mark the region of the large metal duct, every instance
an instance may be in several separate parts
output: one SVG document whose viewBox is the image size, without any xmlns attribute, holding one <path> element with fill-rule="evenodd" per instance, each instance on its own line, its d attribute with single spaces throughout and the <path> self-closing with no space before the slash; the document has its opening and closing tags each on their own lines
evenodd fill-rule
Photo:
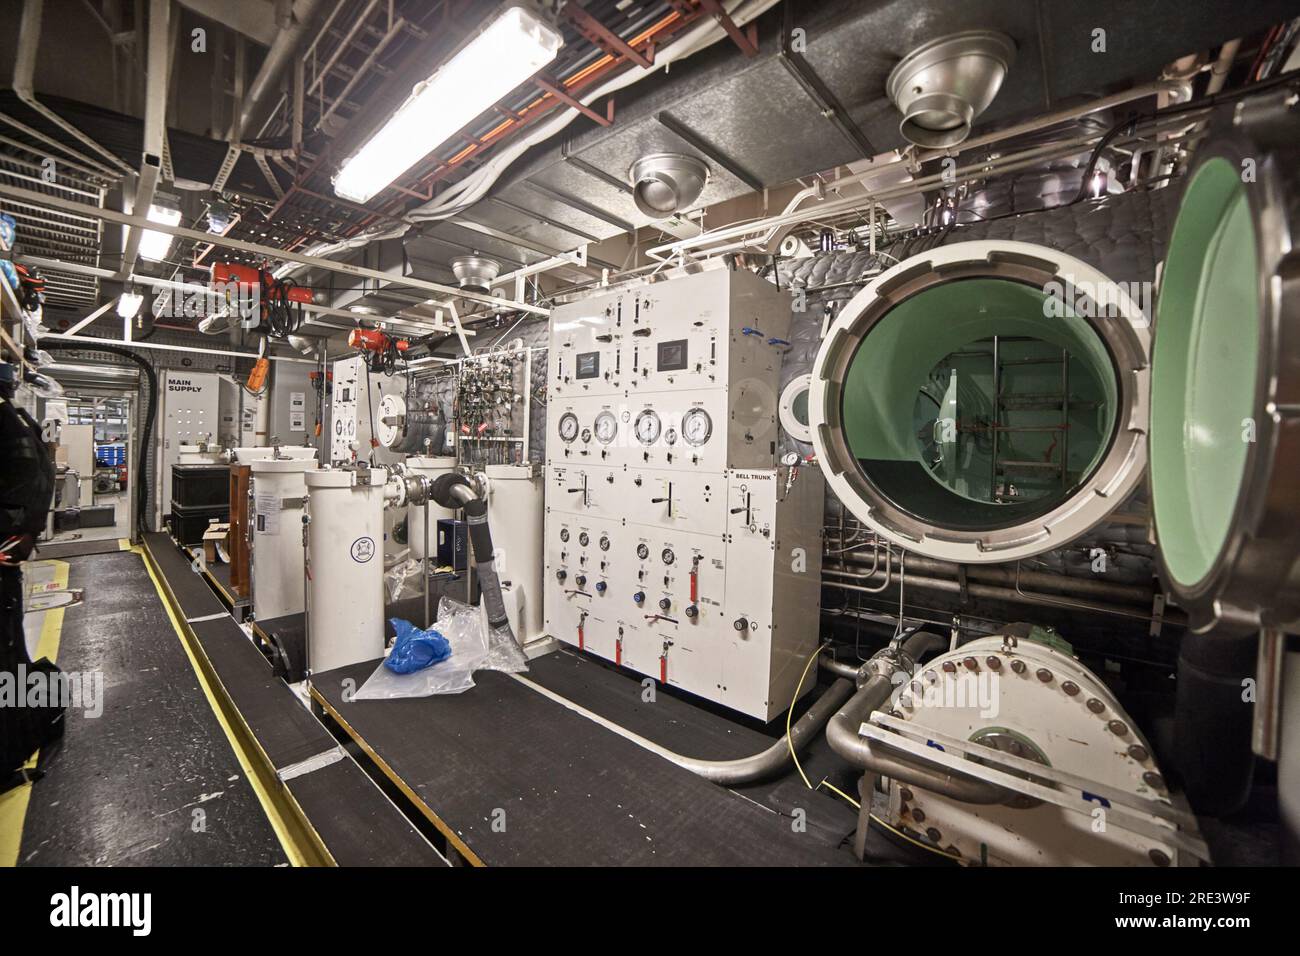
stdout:
<svg viewBox="0 0 1300 956">
<path fill-rule="evenodd" d="M 276 37 L 247 91 L 237 124 L 238 139 L 242 140 L 254 132 L 265 115 L 272 99 L 278 90 L 285 71 L 300 50 L 307 35 L 326 6 L 325 0 L 298 0 L 293 6 L 293 14 L 288 23 Z"/>
</svg>

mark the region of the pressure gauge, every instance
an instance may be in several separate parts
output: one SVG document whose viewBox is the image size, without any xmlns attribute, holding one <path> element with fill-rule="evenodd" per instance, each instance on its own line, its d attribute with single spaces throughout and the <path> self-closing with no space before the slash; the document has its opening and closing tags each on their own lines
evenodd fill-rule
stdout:
<svg viewBox="0 0 1300 956">
<path fill-rule="evenodd" d="M 606 410 L 599 413 L 594 421 L 595 436 L 600 443 L 608 445 L 613 441 L 616 436 L 618 427 L 617 419 L 611 411 Z"/>
<path fill-rule="evenodd" d="M 661 554 L 661 559 L 665 565 L 672 565 L 675 560 L 675 556 L 671 548 L 664 548 Z"/>
<path fill-rule="evenodd" d="M 686 441 L 693 446 L 701 446 L 710 438 L 712 429 L 712 422 L 708 413 L 702 408 L 693 408 L 684 415 L 682 421 L 682 431 Z"/>
<path fill-rule="evenodd" d="M 608 551 L 611 546 L 611 541 L 608 535 L 602 535 L 599 541 L 599 546 L 602 551 Z"/>
<path fill-rule="evenodd" d="M 676 429 L 669 427 L 664 434 L 665 443 L 671 446 L 675 444 L 677 439 L 677 433 Z"/>
<path fill-rule="evenodd" d="M 592 433 L 590 428 L 585 428 L 582 432 L 582 439 L 584 443 L 589 443 L 592 437 Z"/>
<path fill-rule="evenodd" d="M 649 547 L 644 543 L 639 543 L 637 546 L 637 554 L 640 559 L 645 560 L 649 554 Z"/>
<path fill-rule="evenodd" d="M 580 533 L 579 538 L 579 543 L 584 547 L 588 545 L 590 539 L 586 531 Z"/>
<path fill-rule="evenodd" d="M 571 442 L 578 436 L 579 426 L 578 420 L 575 414 L 570 412 L 564 414 L 560 420 L 559 425 L 559 434 L 562 440 L 567 443 Z"/>
<path fill-rule="evenodd" d="M 659 438 L 661 427 L 661 420 L 657 413 L 651 409 L 647 409 L 639 413 L 635 421 L 634 428 L 636 436 L 643 445 L 651 445 Z"/>
<path fill-rule="evenodd" d="M 559 535 L 561 542 L 568 542 L 570 538 L 570 533 L 567 528 L 562 528 Z"/>
</svg>

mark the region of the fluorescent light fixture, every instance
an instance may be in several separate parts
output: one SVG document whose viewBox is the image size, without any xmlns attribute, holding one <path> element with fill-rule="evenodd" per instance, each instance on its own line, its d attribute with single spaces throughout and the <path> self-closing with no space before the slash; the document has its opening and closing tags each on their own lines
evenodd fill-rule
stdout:
<svg viewBox="0 0 1300 956">
<path fill-rule="evenodd" d="M 122 318 L 129 321 L 137 315 L 143 302 L 143 294 L 131 291 L 126 291 L 121 294 L 118 301 L 116 310 L 118 315 Z"/>
<path fill-rule="evenodd" d="M 146 229 L 141 237 L 138 252 L 141 258 L 154 263 L 164 260 L 170 250 L 174 237 L 169 234 Z M 175 200 L 163 195 L 157 195 L 149 208 L 146 218 L 151 221 L 170 226 L 178 225 L 182 216 L 181 210 Z"/>
<path fill-rule="evenodd" d="M 417 86 L 407 100 L 358 152 L 348 158 L 333 181 L 338 196 L 364 204 L 391 182 L 555 58 L 563 42 L 559 32 L 526 9 L 515 6 L 506 9 L 427 80 Z"/>
</svg>

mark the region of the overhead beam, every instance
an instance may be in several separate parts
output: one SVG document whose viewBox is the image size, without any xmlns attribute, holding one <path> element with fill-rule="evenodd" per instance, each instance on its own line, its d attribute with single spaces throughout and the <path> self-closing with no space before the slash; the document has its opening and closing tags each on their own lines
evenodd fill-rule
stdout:
<svg viewBox="0 0 1300 956">
<path fill-rule="evenodd" d="M 542 75 L 538 74 L 532 78 L 534 84 L 566 105 L 591 119 L 601 126 L 612 126 L 614 109 L 612 97 L 607 103 L 607 115 L 602 115 L 581 102 L 566 91 L 560 84 L 552 82 Z"/>
<path fill-rule="evenodd" d="M 649 69 L 653 67 L 653 46 L 649 48 L 648 55 L 637 50 L 572 0 L 568 0 L 561 12 L 569 19 L 591 40 L 604 48 L 612 54 L 619 54 L 642 68 Z"/>
<path fill-rule="evenodd" d="M 71 327 L 67 329 L 65 334 L 70 337 L 74 336 L 82 329 L 106 313 L 116 303 L 116 298 L 110 298 L 107 302 L 77 322 Z"/>
<path fill-rule="evenodd" d="M 622 232 L 630 232 L 634 230 L 634 225 L 594 205 L 551 188 L 529 180 L 523 180 L 523 186 L 553 201 L 574 209 L 592 218 L 605 223 L 618 229 Z M 600 238 L 592 237 L 588 242 L 598 242 Z"/>
<path fill-rule="evenodd" d="M 143 131 L 143 148 L 132 210 L 146 214 L 153 202 L 158 182 L 161 177 L 166 143 L 166 113 L 170 67 L 170 0 L 151 0 L 149 10 L 146 86 Z M 118 277 L 124 279 L 134 270 L 144 229 L 129 228 L 124 239 L 124 247 Z"/>
<path fill-rule="evenodd" d="M 746 185 L 754 192 L 762 192 L 764 187 L 754 176 L 740 167 L 735 161 L 705 140 L 684 124 L 665 112 L 654 113 L 655 120 L 718 166 Z"/>
<path fill-rule="evenodd" d="M 744 30 L 737 26 L 718 0 L 699 0 L 701 8 L 713 17 L 717 23 L 721 25 L 731 39 L 747 58 L 758 55 L 757 25 L 755 21 L 751 21 Z"/>
<path fill-rule="evenodd" d="M 540 306 L 410 277 L 395 278 L 389 273 L 353 264 L 286 250 L 188 228 L 152 222 L 141 216 L 88 205 L 0 183 L 0 196 L 8 196 L 49 208 L 75 213 L 94 219 L 159 231 L 176 237 L 209 243 L 221 247 L 234 249 L 269 259 L 295 263 L 355 277 L 367 278 L 437 293 L 442 296 L 458 297 L 501 308 L 548 316 L 550 311 Z M 509 242 L 521 244 L 517 237 L 507 237 Z"/>
<path fill-rule="evenodd" d="M 110 345 L 122 347 L 226 356 L 255 360 L 260 357 L 258 353 L 198 347 L 166 345 L 157 343 L 114 339 L 93 338 L 81 336 L 74 336 L 67 333 L 45 333 L 39 338 L 68 341 L 86 346 L 87 350 L 93 350 L 95 345 Z M 265 357 L 272 361 L 289 362 L 316 365 L 315 360 L 267 354 Z"/>
</svg>

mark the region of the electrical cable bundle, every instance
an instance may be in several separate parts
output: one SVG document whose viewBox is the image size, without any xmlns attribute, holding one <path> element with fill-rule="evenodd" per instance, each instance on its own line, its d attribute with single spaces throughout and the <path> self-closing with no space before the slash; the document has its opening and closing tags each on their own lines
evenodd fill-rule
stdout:
<svg viewBox="0 0 1300 956">
<path fill-rule="evenodd" d="M 263 319 L 268 335 L 274 338 L 285 338 L 298 332 L 303 322 L 303 312 L 301 304 L 293 300 L 291 292 L 299 286 L 291 279 L 276 280 L 263 270 L 260 274 L 260 288 Z"/>
</svg>

